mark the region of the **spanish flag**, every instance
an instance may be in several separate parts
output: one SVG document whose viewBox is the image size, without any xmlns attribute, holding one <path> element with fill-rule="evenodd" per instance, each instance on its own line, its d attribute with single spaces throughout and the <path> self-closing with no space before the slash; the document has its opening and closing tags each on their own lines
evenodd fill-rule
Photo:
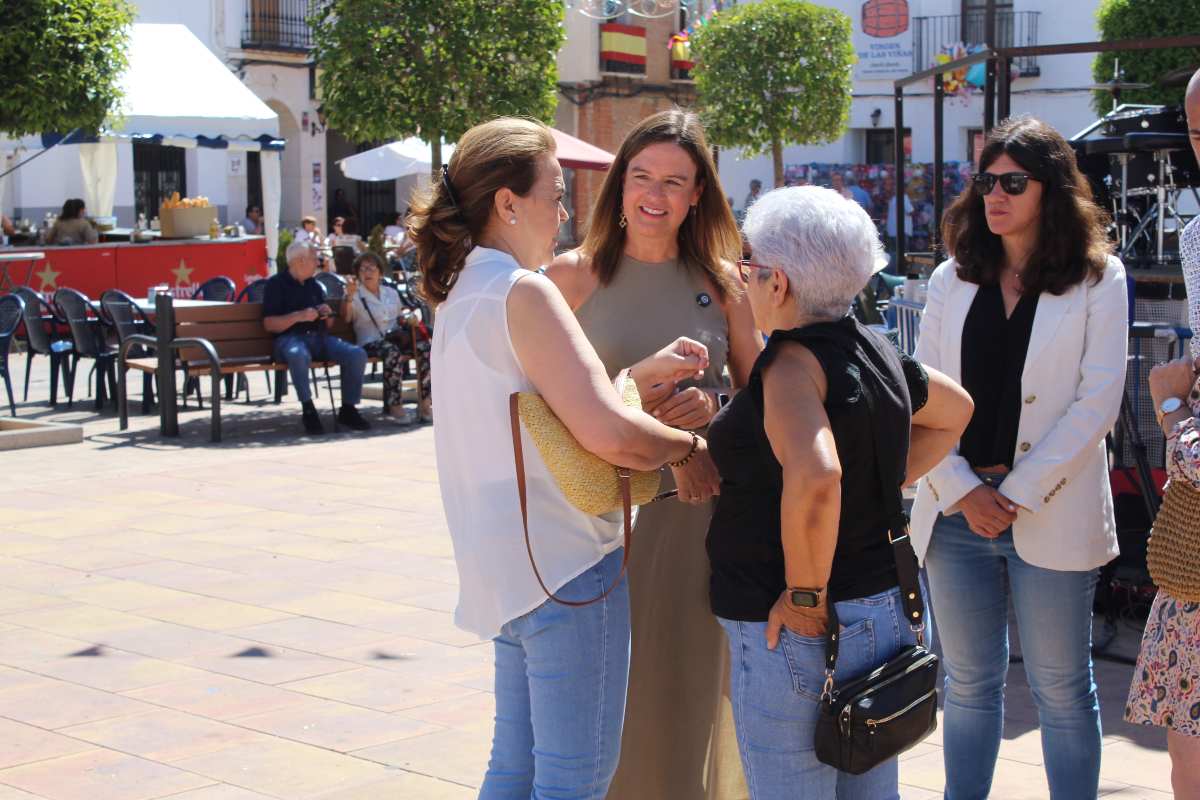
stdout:
<svg viewBox="0 0 1200 800">
<path fill-rule="evenodd" d="M 600 25 L 601 35 L 600 55 L 602 60 L 613 61 L 642 65 L 646 65 L 646 29 L 642 27 L 612 23 Z"/>
</svg>

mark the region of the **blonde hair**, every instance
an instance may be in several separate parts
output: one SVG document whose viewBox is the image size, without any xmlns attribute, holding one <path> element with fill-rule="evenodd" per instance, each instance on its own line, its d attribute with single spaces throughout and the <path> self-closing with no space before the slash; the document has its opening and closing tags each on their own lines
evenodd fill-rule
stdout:
<svg viewBox="0 0 1200 800">
<path fill-rule="evenodd" d="M 679 257 L 689 270 L 700 271 L 710 279 L 722 299 L 736 295 L 741 291 L 721 261 L 733 262 L 741 257 L 741 236 L 725 195 L 700 122 L 696 114 L 678 109 L 672 109 L 654 114 L 641 121 L 625 138 L 606 176 L 590 215 L 588 232 L 579 250 L 591 259 L 591 269 L 602 285 L 608 285 L 615 277 L 624 251 L 626 232 L 619 224 L 625 177 L 630 161 L 649 145 L 662 142 L 674 143 L 686 151 L 696 165 L 698 182 L 703 188 L 694 212 L 687 215 L 678 232 Z"/>
<path fill-rule="evenodd" d="M 549 128 L 539 121 L 523 118 L 503 117 L 472 127 L 459 140 L 444 173 L 435 176 L 428 189 L 414 197 L 407 225 L 410 238 L 415 244 L 417 265 L 422 275 L 421 294 L 434 305 L 444 302 L 455 283 L 468 255 L 488 223 L 497 191 L 506 187 L 519 196 L 527 196 L 538 178 L 538 163 L 543 154 L 555 152 L 555 142 Z"/>
</svg>

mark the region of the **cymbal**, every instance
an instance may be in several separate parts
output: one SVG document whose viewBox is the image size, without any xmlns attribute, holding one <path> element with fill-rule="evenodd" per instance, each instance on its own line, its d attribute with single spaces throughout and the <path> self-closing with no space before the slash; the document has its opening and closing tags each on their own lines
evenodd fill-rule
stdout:
<svg viewBox="0 0 1200 800">
<path fill-rule="evenodd" d="M 1088 89 L 1098 91 L 1113 91 L 1132 90 L 1150 88 L 1151 84 L 1136 82 L 1114 80 L 1103 83 L 1096 83 L 1089 86 Z"/>
</svg>

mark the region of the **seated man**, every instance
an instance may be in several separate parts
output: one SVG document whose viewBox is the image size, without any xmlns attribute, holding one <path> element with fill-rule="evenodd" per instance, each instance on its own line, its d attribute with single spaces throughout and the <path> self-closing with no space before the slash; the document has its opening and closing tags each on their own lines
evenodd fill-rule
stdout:
<svg viewBox="0 0 1200 800">
<path fill-rule="evenodd" d="M 277 361 L 285 362 L 303 407 L 302 421 L 306 432 L 314 436 L 325 432 L 312 400 L 309 381 L 310 365 L 313 360 L 334 361 L 339 365 L 341 372 L 342 406 L 337 415 L 337 422 L 355 430 L 366 430 L 371 426 L 355 409 L 361 398 L 367 355 L 362 348 L 328 334 L 326 328 L 333 323 L 333 315 L 314 276 L 317 269 L 316 251 L 308 242 L 298 240 L 290 244 L 286 251 L 288 270 L 273 275 L 268 281 L 263 296 L 264 328 L 275 335 L 274 356 Z"/>
</svg>

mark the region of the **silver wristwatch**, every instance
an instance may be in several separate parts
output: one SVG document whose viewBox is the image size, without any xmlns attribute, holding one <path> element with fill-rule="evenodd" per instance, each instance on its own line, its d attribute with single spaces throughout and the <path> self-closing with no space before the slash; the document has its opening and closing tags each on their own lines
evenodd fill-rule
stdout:
<svg viewBox="0 0 1200 800">
<path fill-rule="evenodd" d="M 1182 399 L 1178 397 L 1167 397 L 1159 405 L 1157 411 L 1157 417 L 1160 427 L 1165 416 L 1166 416 L 1179 410 L 1183 405 Z"/>
</svg>

